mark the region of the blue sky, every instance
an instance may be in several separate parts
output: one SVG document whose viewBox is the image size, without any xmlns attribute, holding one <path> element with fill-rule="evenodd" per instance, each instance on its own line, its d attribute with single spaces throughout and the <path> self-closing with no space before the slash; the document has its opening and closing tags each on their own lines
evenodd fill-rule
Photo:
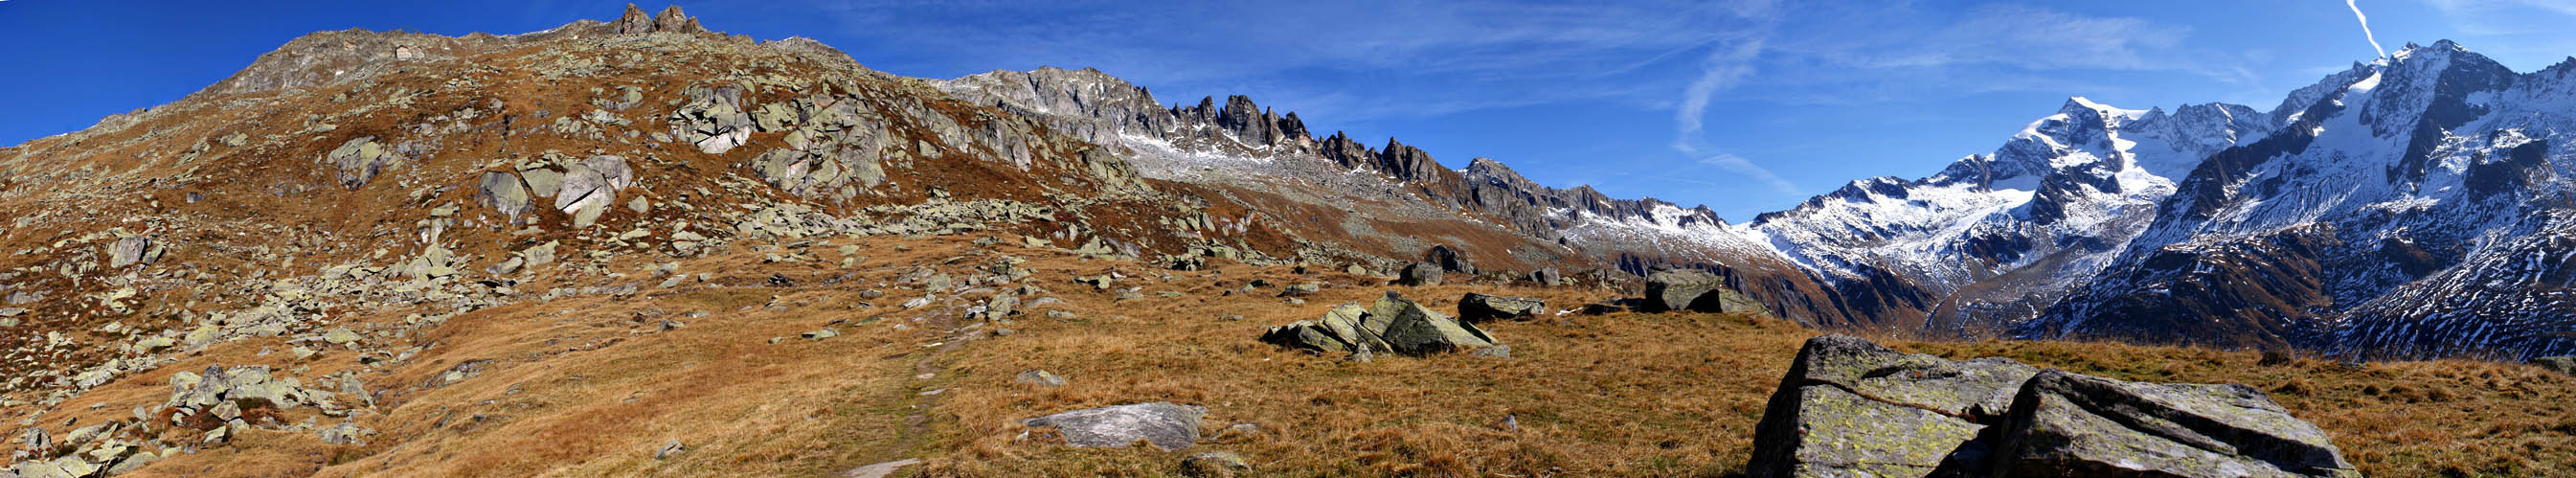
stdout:
<svg viewBox="0 0 2576 478">
<path fill-rule="evenodd" d="M 2377 54 L 2347 4 L 2336 0 L 2095 2 L 1996 1 L 1812 2 L 1786 0 L 1638 2 L 1577 6 L 1553 2 L 853 2 L 788 0 L 760 2 L 677 2 L 711 28 L 769 40 L 802 35 L 836 46 L 873 68 L 903 75 L 946 78 L 996 69 L 1093 66 L 1151 88 L 1165 103 L 1193 103 L 1203 95 L 1248 94 L 1265 106 L 1296 111 L 1318 132 L 1341 130 L 1375 143 L 1392 136 L 1426 149 L 1454 168 L 1477 156 L 1497 158 L 1549 186 L 1592 184 L 1613 195 L 1708 205 L 1738 222 L 1867 176 L 1921 177 L 1964 155 L 1988 152 L 2028 121 L 2052 113 L 2071 95 L 2132 109 L 2224 100 L 2268 110 L 2288 91 Z M 578 18 L 613 19 L 626 2 L 546 1 L 423 2 L 0 0 L 0 109 L 0 145 L 86 128 L 103 116 L 165 103 L 213 83 L 301 33 L 348 28 L 502 34 L 543 30 Z M 2576 53 L 2576 0 L 2357 0 L 2385 49 L 2452 38 L 2521 72 L 2539 69 Z"/>
</svg>

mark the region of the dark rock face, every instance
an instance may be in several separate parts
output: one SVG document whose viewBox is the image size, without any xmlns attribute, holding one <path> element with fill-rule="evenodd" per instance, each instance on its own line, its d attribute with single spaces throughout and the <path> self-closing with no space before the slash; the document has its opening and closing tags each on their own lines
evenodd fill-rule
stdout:
<svg viewBox="0 0 2576 478">
<path fill-rule="evenodd" d="M 1559 269 L 1555 267 L 1545 267 L 1529 272 L 1527 279 L 1531 282 L 1542 286 L 1553 287 L 1563 285 L 1563 276 Z"/>
<path fill-rule="evenodd" d="M 2006 419 L 1993 470 L 2000 476 L 2076 475 L 2087 476 L 2341 476 L 2358 475 L 2319 428 L 2293 417 L 2262 393 L 2244 385 L 2135 383 L 2050 370 L 2035 376 L 2022 387 Z"/>
<path fill-rule="evenodd" d="M 1496 296 L 1473 293 L 1468 293 L 1461 298 L 1458 305 L 1460 319 L 1473 323 L 1500 319 L 1517 320 L 1531 320 L 1546 309 L 1544 302 L 1538 298 Z"/>
<path fill-rule="evenodd" d="M 2257 391 L 2241 385 L 2131 383 L 2032 367 L 1999 357 L 1954 362 L 1926 355 L 1901 353 L 1858 338 L 1828 334 L 1808 341 L 1771 399 L 1756 432 L 1750 476 L 2349 476 L 2355 473 L 2318 427 L 2295 418 Z"/>
<path fill-rule="evenodd" d="M 1443 271 L 1438 265 L 1427 263 L 1415 263 L 1406 266 L 1401 272 L 1396 284 L 1408 286 L 1430 286 L 1443 284 Z"/>
<path fill-rule="evenodd" d="M 1456 272 L 1473 275 L 1480 271 L 1462 254 L 1458 251 L 1445 245 L 1436 245 L 1426 250 L 1424 261 L 1441 266 L 1442 270 L 1449 272 Z"/>
<path fill-rule="evenodd" d="M 1050 427 L 1062 434 L 1068 445 L 1079 447 L 1125 447 L 1142 440 L 1167 450 L 1185 449 L 1195 445 L 1200 438 L 1199 423 L 1207 412 L 1203 407 L 1154 402 L 1070 411 L 1027 420 L 1023 423 L 1031 427 Z"/>
</svg>

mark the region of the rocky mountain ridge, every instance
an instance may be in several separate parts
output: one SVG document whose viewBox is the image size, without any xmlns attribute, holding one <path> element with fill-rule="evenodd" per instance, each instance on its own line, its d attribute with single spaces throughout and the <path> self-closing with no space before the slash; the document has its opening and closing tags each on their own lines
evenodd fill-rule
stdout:
<svg viewBox="0 0 2576 478">
<path fill-rule="evenodd" d="M 2214 155 L 2179 186 L 2185 191 L 2161 206 L 2158 219 L 2098 281 L 2022 329 L 2033 336 L 2139 335 L 2139 330 L 2169 330 L 2151 319 L 2181 310 L 2209 310 L 2215 330 L 2188 328 L 2174 331 L 2209 343 L 2326 349 L 2365 357 L 2473 355 L 2526 358 L 2576 351 L 2551 299 L 2555 266 L 2532 258 L 2534 244 L 2549 242 L 2566 208 L 2569 181 L 2558 173 L 2570 158 L 2549 148 L 2576 125 L 2570 114 L 2571 61 L 2530 73 L 2519 73 L 2446 40 L 2428 46 L 2410 45 L 2387 59 L 2356 66 L 2291 96 L 2316 99 L 2296 113 L 2274 113 L 2293 122 L 2269 137 Z M 2185 283 L 2234 284 L 2235 292 L 2216 294 L 2178 292 Z"/>
</svg>

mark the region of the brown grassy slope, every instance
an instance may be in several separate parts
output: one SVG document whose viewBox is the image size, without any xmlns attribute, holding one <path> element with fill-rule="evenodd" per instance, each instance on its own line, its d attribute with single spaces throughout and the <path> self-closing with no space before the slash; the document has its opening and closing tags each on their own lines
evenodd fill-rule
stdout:
<svg viewBox="0 0 2576 478">
<path fill-rule="evenodd" d="M 1031 321 L 1019 326 L 1024 333 L 969 348 L 949 365 L 964 376 L 940 410 L 957 421 L 930 447 L 960 453 L 936 464 L 939 472 L 972 475 L 1018 472 L 1067 475 L 1165 473 L 1183 454 L 1136 450 L 1079 450 L 1018 441 L 1018 419 L 1078 408 L 1162 400 L 1209 406 L 1209 432 L 1237 422 L 1260 424 L 1264 435 L 1205 447 L 1242 453 L 1267 470 L 1377 475 L 1661 475 L 1724 472 L 1742 466 L 1764 403 L 1809 330 L 1755 317 L 1691 314 L 1567 317 L 1489 326 L 1517 355 L 1507 361 L 1456 355 L 1354 363 L 1275 348 L 1251 340 L 1265 327 L 1314 316 L 1337 302 L 1372 299 L 1386 287 L 1355 285 L 1335 288 L 1301 306 L 1282 305 L 1265 293 L 1213 298 L 1219 287 L 1178 285 L 1189 297 L 1112 306 L 1115 314 L 1071 322 Z M 2184 348 L 2050 342 L 1901 343 L 1896 346 L 1954 357 L 2007 356 L 2043 366 L 2132 380 L 2253 384 L 2327 430 L 2363 470 L 2375 474 L 2532 475 L 2576 464 L 2576 415 L 2570 412 L 2576 381 L 2524 365 L 2453 361 L 2374 364 L 2359 370 L 2312 360 L 2261 366 L 2259 355 Z M 1446 311 L 1463 291 L 1539 295 L 1560 306 L 1598 299 L 1602 292 L 1450 286 L 1402 290 Z M 1033 367 L 1073 378 L 1062 390 L 1012 384 L 1012 374 Z M 1232 269 L 1197 278 L 1220 286 L 1289 273 L 1275 268 L 1248 274 Z M 1519 433 L 1499 427 L 1506 416 L 1517 418 Z M 1244 321 L 1220 320 L 1221 314 L 1242 314 Z"/>
<path fill-rule="evenodd" d="M 1764 403 L 1801 341 L 1817 333 L 1768 318 L 1697 314 L 1577 316 L 1495 324 L 1488 329 L 1515 350 L 1513 359 L 1384 356 L 1364 364 L 1284 350 L 1253 340 L 1263 328 L 1316 315 L 1336 303 L 1371 299 L 1388 289 L 1378 278 L 1219 262 L 1215 271 L 1173 272 L 1010 245 L 977 246 L 960 237 L 831 239 L 806 248 L 831 261 L 839 243 L 861 244 L 862 266 L 852 270 L 801 263 L 764 263 L 754 250 L 683 262 L 682 272 L 714 272 L 714 280 L 622 299 L 588 296 L 480 310 L 408 339 L 431 347 L 419 357 L 364 377 L 383 403 L 359 423 L 382 432 L 363 446 L 325 446 L 308 434 L 261 432 L 147 467 L 153 475 L 828 475 L 894 457 L 930 458 L 907 473 L 941 476 L 1166 475 L 1189 453 L 1218 450 L 1242 453 L 1266 474 L 1442 476 L 1655 476 L 1721 474 L 1741 468 Z M 2576 462 L 2576 382 L 2528 366 L 2472 362 L 2385 363 L 2354 370 L 2314 360 L 2257 366 L 2257 355 L 2182 348 L 2043 342 L 1894 343 L 1901 348 L 1956 357 L 1995 355 L 2128 380 L 2251 383 L 2327 430 L 2364 471 L 2376 475 L 2545 475 Z M 1139 449 L 1075 449 L 1021 437 L 1018 420 L 1070 409 L 1161 400 L 1207 406 L 1206 433 L 1239 422 L 1265 429 L 1180 452 Z M 1050 319 L 1040 312 L 971 327 L 955 321 L 965 301 L 943 293 L 939 304 L 909 311 L 893 305 L 922 294 L 893 276 L 925 266 L 956 273 L 1007 256 L 1030 258 L 1036 277 L 994 288 L 1034 285 L 1068 301 L 1075 318 Z M 354 364 L 346 352 L 293 363 L 276 342 L 238 342 L 86 395 L 60 409 L 104 417 L 166 397 L 168 372 L 267 362 L 317 376 Z M 1398 289 L 1443 311 L 1469 291 L 1537 295 L 1560 307 L 1608 296 L 1606 291 L 1454 285 Z M 1301 306 L 1281 303 L 1275 286 L 1230 294 L 1255 278 L 1280 283 L 1322 280 L 1328 287 Z M 1130 275 L 1117 288 L 1142 287 L 1143 298 L 1122 300 L 1067 280 L 1114 270 Z M 450 385 L 424 386 L 460 362 L 489 359 L 482 375 Z M 1071 378 L 1062 389 L 1015 384 L 1011 376 L 1035 367 Z M 841 336 L 818 342 L 794 337 L 837 321 Z M 675 439 L 690 451 L 657 461 L 652 450 Z M 665 319 L 688 323 L 675 331 L 651 332 Z M 771 273 L 797 281 L 795 286 L 768 286 Z"/>
</svg>

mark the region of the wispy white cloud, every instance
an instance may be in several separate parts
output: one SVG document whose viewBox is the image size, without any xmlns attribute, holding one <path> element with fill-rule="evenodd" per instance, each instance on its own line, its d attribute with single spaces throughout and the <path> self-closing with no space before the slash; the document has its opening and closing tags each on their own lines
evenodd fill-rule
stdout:
<svg viewBox="0 0 2576 478">
<path fill-rule="evenodd" d="M 2367 17 L 2357 5 L 2357 0 L 2346 0 L 2347 6 L 2352 10 L 2365 33 L 2365 38 L 2373 47 L 2379 57 L 2386 57 L 2387 55 L 2384 48 L 2376 41 L 2375 35 L 2369 26 Z"/>
<path fill-rule="evenodd" d="M 1765 38 L 1756 36 L 1736 41 L 1733 45 L 1714 48 L 1704 60 L 1705 64 L 1698 78 L 1685 88 L 1674 114 L 1677 130 L 1676 137 L 1671 146 L 1683 154 L 1696 154 L 1700 150 L 1695 144 L 1701 141 L 1700 137 L 1704 132 L 1704 119 L 1713 96 L 1720 90 L 1729 86 L 1754 70 L 1753 61 L 1761 52 Z"/>
<path fill-rule="evenodd" d="M 1706 153 L 1705 120 L 1716 95 L 1755 71 L 1757 62 L 1771 33 L 1771 25 L 1778 21 L 1776 4 L 1748 3 L 1734 12 L 1757 25 L 1720 41 L 1711 47 L 1705 56 L 1696 79 L 1684 87 L 1674 109 L 1675 136 L 1668 147 L 1685 156 L 1701 156 Z M 1769 186 L 1778 194 L 1795 196 L 1800 193 L 1795 186 L 1771 171 L 1735 154 L 1720 153 L 1712 156 L 1699 157 L 1695 161 L 1701 164 L 1716 166 L 1748 176 Z"/>
<path fill-rule="evenodd" d="M 1796 186 L 1768 169 L 1760 166 L 1745 158 L 1731 154 L 1720 154 L 1699 159 L 1697 163 L 1719 167 L 1736 173 L 1745 175 L 1768 186 L 1775 192 L 1787 195 L 1796 195 L 1802 193 Z"/>
</svg>

